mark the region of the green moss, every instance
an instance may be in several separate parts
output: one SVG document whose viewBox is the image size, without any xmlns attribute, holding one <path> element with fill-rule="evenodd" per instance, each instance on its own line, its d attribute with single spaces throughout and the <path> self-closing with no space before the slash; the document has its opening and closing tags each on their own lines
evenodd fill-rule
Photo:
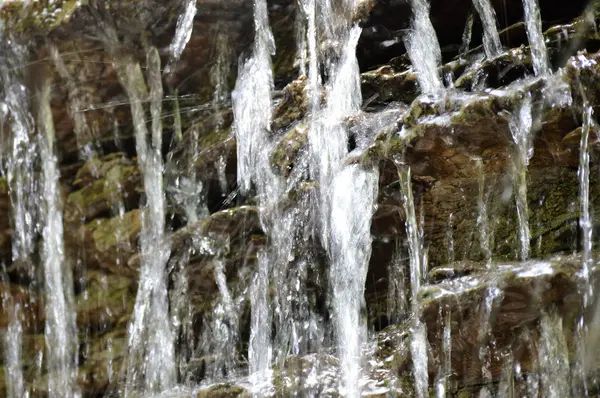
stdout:
<svg viewBox="0 0 600 398">
<path fill-rule="evenodd" d="M 0 19 L 6 23 L 6 27 L 14 32 L 37 31 L 49 32 L 64 24 L 68 23 L 75 12 L 81 7 L 88 4 L 88 0 L 57 0 L 50 2 L 45 1 L 41 2 L 36 1 L 34 2 L 12 1 L 4 4 L 0 7 Z"/>
<path fill-rule="evenodd" d="M 7 179 L 4 177 L 0 177 L 0 195 L 7 195 L 9 190 Z"/>
</svg>

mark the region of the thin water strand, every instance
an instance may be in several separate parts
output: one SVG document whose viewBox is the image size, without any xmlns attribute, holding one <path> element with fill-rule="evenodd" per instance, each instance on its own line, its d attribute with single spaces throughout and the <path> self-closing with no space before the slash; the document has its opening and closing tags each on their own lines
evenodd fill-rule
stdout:
<svg viewBox="0 0 600 398">
<path fill-rule="evenodd" d="M 75 384 L 77 374 L 77 338 L 76 317 L 73 300 L 73 284 L 71 272 L 65 260 L 62 206 L 60 195 L 58 162 L 54 150 L 55 133 L 50 104 L 50 84 L 46 81 L 39 94 L 39 103 L 38 126 L 41 132 L 40 149 L 43 173 L 44 223 L 42 243 L 46 322 L 44 329 L 46 346 L 48 373 L 48 393 L 51 398 L 79 397 Z"/>
<path fill-rule="evenodd" d="M 550 74 L 550 68 L 547 49 L 542 29 L 542 24 L 539 5 L 537 0 L 523 0 L 525 23 L 531 51 L 532 60 L 534 71 L 537 76 L 546 76 Z"/>
<path fill-rule="evenodd" d="M 416 216 L 411 179 L 411 168 L 400 165 L 398 172 L 405 214 L 405 222 L 406 234 L 409 246 L 409 262 L 411 289 L 411 304 L 413 321 L 411 329 L 412 333 L 412 338 L 410 343 L 410 347 L 413 360 L 413 373 L 415 385 L 415 393 L 420 398 L 428 396 L 429 377 L 428 376 L 428 346 L 426 325 L 421 321 L 418 294 L 423 278 L 422 273 L 426 265 L 422 263 L 424 258 L 423 256 L 422 243 Z"/>
<path fill-rule="evenodd" d="M 272 355 L 271 332 L 271 315 L 268 297 L 270 268 L 268 259 L 265 253 L 260 253 L 258 260 L 258 270 L 255 276 L 250 290 L 251 298 L 251 323 L 249 347 L 248 352 L 250 380 L 256 394 L 263 394 L 270 389 L 271 384 L 272 372 L 271 359 Z"/>
<path fill-rule="evenodd" d="M 589 281 L 589 271 L 592 248 L 592 222 L 590 212 L 590 155 L 588 146 L 592 121 L 593 110 L 590 104 L 584 104 L 583 111 L 583 121 L 580 148 L 579 168 L 578 172 L 580 187 L 579 191 L 581 215 L 579 222 L 582 237 L 583 259 L 582 275 L 585 281 Z"/>
<path fill-rule="evenodd" d="M 483 44 L 485 53 L 488 58 L 493 58 L 500 54 L 502 50 L 502 46 L 496 23 L 496 17 L 495 12 L 490 0 L 473 0 L 473 3 L 478 13 L 484 29 L 483 36 Z"/>
<path fill-rule="evenodd" d="M 527 94 L 518 108 L 511 116 L 509 120 L 509 124 L 515 148 L 512 155 L 513 178 L 519 230 L 518 234 L 520 242 L 520 256 L 521 260 L 527 260 L 529 257 L 531 239 L 528 214 L 527 175 L 528 164 L 533 154 L 533 148 L 532 125 L 533 127 L 531 97 Z"/>
<path fill-rule="evenodd" d="M 427 94 L 433 94 L 441 92 L 443 85 L 438 69 L 441 65 L 441 51 L 437 37 L 429 16 L 430 6 L 428 0 L 410 0 L 413 13 L 412 26 L 405 40 L 408 53 L 413 68 L 415 69 L 422 93 Z"/>
<path fill-rule="evenodd" d="M 193 27 L 194 18 L 197 12 L 197 0 L 186 0 L 184 11 L 179 17 L 177 24 L 174 38 L 170 46 L 170 58 L 164 72 L 168 74 L 172 72 L 175 65 L 179 60 L 188 43 L 191 38 Z"/>
</svg>

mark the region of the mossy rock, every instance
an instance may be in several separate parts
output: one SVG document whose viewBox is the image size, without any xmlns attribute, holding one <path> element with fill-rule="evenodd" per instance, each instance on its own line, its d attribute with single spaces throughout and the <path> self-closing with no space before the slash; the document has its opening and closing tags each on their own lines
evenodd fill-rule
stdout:
<svg viewBox="0 0 600 398">
<path fill-rule="evenodd" d="M 79 294 L 75 300 L 78 327 L 81 329 L 89 328 L 91 333 L 103 332 L 112 328 L 124 317 L 128 317 L 133 312 L 133 308 L 135 301 L 135 295 L 136 281 L 131 277 L 92 270 L 89 270 L 87 277 L 88 282 L 85 291 Z"/>
<path fill-rule="evenodd" d="M 102 159 L 93 159 L 86 163 L 77 173 L 73 184 L 82 188 L 68 195 L 66 204 L 65 219 L 70 222 L 81 220 L 90 220 L 96 217 L 109 214 L 122 204 L 129 209 L 136 205 L 139 201 L 140 194 L 143 190 L 139 168 L 130 160 L 117 154 L 112 154 Z"/>
<path fill-rule="evenodd" d="M 253 395 L 244 387 L 227 383 L 221 383 L 223 384 L 218 384 L 205 388 L 199 390 L 195 393 L 194 398 L 249 398 Z"/>
<path fill-rule="evenodd" d="M 137 209 L 132 211 L 124 213 L 122 217 L 118 216 L 108 219 L 97 219 L 81 227 L 81 236 L 83 236 L 85 247 L 87 257 L 91 264 L 107 269 L 118 275 L 137 275 L 137 269 L 129 267 L 128 261 L 137 251 L 138 238 L 141 231 L 141 210 Z"/>
</svg>

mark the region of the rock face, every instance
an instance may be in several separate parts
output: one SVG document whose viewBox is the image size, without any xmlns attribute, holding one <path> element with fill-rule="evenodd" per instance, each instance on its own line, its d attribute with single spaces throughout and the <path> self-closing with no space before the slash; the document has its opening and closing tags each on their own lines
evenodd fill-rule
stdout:
<svg viewBox="0 0 600 398">
<path fill-rule="evenodd" d="M 585 106 L 597 112 L 600 102 L 600 57 L 595 26 L 600 14 L 598 2 L 578 1 L 540 0 L 546 40 L 555 72 L 551 78 L 535 79 L 522 19 L 522 0 L 494 1 L 505 52 L 492 60 L 481 60 L 481 23 L 476 19 L 470 45 L 460 51 L 472 0 L 432 0 L 431 18 L 441 42 L 444 64 L 440 70 L 449 80 L 446 95 L 437 98 L 421 95 L 416 74 L 407 59 L 403 38 L 411 21 L 409 2 L 388 0 L 362 1 L 356 18 L 364 29 L 356 52 L 361 66 L 362 111 L 346 121 L 352 153 L 345 162 L 379 169 L 379 196 L 371 230 L 374 239 L 365 292 L 369 326 L 376 344 L 366 371 L 372 396 L 413 396 L 408 269 L 404 203 L 398 182 L 400 168 L 410 167 L 416 207 L 428 263 L 427 283 L 418 291 L 420 314 L 427 331 L 431 393 L 447 365 L 446 391 L 458 397 L 479 396 L 483 388 L 499 396 L 531 395 L 532 384 L 542 396 L 554 386 L 544 371 L 564 371 L 574 379 L 568 391 L 581 397 L 581 379 L 567 361 L 576 359 L 579 318 L 596 320 L 592 306 L 582 311 L 586 289 L 595 283 L 599 265 L 592 260 L 589 280 L 580 275 L 583 240 L 580 225 L 580 154 Z M 127 327 L 134 307 L 140 267 L 139 243 L 146 192 L 138 165 L 130 103 L 118 75 L 119 56 L 132 57 L 145 70 L 148 49 L 158 47 L 162 65 L 169 65 L 171 43 L 184 2 L 151 0 L 84 2 L 65 0 L 50 3 L 6 2 L 0 5 L 1 39 L 27 44 L 28 61 L 20 66 L 24 85 L 32 92 L 49 79 L 62 193 L 67 268 L 72 272 L 80 344 L 77 382 L 86 398 L 120 394 L 128 346 Z M 263 249 L 269 243 L 254 193 L 242 194 L 237 187 L 236 143 L 231 102 L 238 60 L 247 56 L 252 43 L 252 0 L 198 0 L 190 41 L 170 73 L 163 74 L 162 149 L 170 258 L 167 264 L 170 306 L 176 324 L 180 382 L 205 382 L 214 359 L 204 353 L 202 340 L 210 330 L 216 310 L 236 312 L 234 344 L 240 354 L 232 368 L 243 375 L 249 336 L 249 288 Z M 0 336 L 8 336 L 10 323 L 17 317 L 22 325 L 24 380 L 32 396 L 47 396 L 47 367 L 43 360 L 45 319 L 38 250 L 32 255 L 33 273 L 24 273 L 12 254 L 14 197 L 6 171 L 12 120 L 0 105 L 1 156 L 0 193 Z M 299 171 L 309 144 L 307 77 L 299 75 L 295 33 L 296 2 L 289 0 L 269 0 L 269 15 L 277 49 L 274 59 L 275 95 L 271 132 L 276 143 L 268 158 L 275 175 L 303 180 L 288 193 L 283 209 L 315 196 L 316 183 Z M 275 368 L 274 396 L 315 393 L 319 396 L 336 396 L 339 365 L 332 352 L 290 356 Z M 535 137 L 526 180 L 532 262 L 519 262 L 519 220 L 515 207 L 515 146 L 510 126 L 526 97 L 531 103 Z M 312 219 L 296 239 L 304 253 L 294 253 L 289 261 L 297 267 L 304 254 L 312 264 L 305 289 L 318 316 L 329 319 L 326 258 Z M 597 123 L 593 121 L 589 135 L 591 215 L 600 213 Z M 252 394 L 244 385 L 217 384 L 193 392 L 196 397 L 246 397 Z M 566 361 L 554 366 L 543 361 L 549 348 Z M 0 360 L 0 385 L 8 378 L 8 355 Z M 315 367 L 322 377 L 318 386 L 307 384 Z M 273 282 L 268 296 L 276 297 L 280 288 Z M 223 304 L 224 289 L 231 293 L 230 303 Z M 599 225 L 593 220 L 594 242 Z M 590 381 L 589 394 L 599 387 Z M 144 103 L 147 118 L 151 106 Z"/>
</svg>

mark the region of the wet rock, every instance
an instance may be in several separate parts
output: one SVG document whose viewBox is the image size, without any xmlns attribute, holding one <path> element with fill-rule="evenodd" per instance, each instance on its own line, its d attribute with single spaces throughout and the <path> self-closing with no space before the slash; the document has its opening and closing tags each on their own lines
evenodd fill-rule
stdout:
<svg viewBox="0 0 600 398">
<path fill-rule="evenodd" d="M 217 384 L 210 387 L 203 388 L 195 393 L 194 398 L 213 398 L 211 397 L 220 398 L 248 398 L 252 396 L 252 394 L 245 387 L 237 385 L 227 384 Z"/>
<path fill-rule="evenodd" d="M 133 307 L 135 302 L 136 284 L 133 278 L 121 275 L 90 270 L 87 279 L 87 285 L 84 291 L 77 296 L 75 300 L 78 327 L 82 330 L 87 330 L 92 333 L 104 332 L 112 328 L 118 323 L 124 324 L 133 311 Z"/>
<path fill-rule="evenodd" d="M 298 124 L 282 137 L 271 153 L 270 158 L 270 162 L 273 169 L 279 174 L 286 177 L 289 176 L 300 152 L 308 146 L 308 130 L 306 125 L 302 124 Z"/>
<path fill-rule="evenodd" d="M 29 331 L 35 330 L 42 326 L 45 319 L 45 315 L 43 309 L 43 305 L 38 294 L 32 292 L 25 286 L 13 283 L 9 285 L 2 283 L 0 287 L 0 329 L 4 329 L 8 327 L 9 323 L 13 321 L 16 316 L 24 330 Z"/>
<path fill-rule="evenodd" d="M 141 175 L 134 161 L 127 158 L 122 153 L 113 153 L 100 159 L 96 158 L 89 161 L 80 168 L 76 174 L 73 186 L 80 188 L 69 194 L 65 206 L 65 220 L 69 222 L 89 220 L 119 211 L 120 207 L 130 209 L 139 203 L 140 194 L 143 190 L 141 180 Z"/>
<path fill-rule="evenodd" d="M 7 262 L 8 262 L 11 257 L 11 237 L 10 220 L 9 218 L 11 207 L 7 181 L 5 178 L 0 178 L 0 258 Z"/>
<path fill-rule="evenodd" d="M 128 261 L 137 251 L 137 245 L 139 234 L 141 230 L 141 210 L 137 209 L 109 219 L 97 219 L 81 227 L 78 232 L 81 237 L 89 264 L 104 268 L 118 275 L 137 275 L 137 268 L 130 268 Z M 77 244 L 78 240 L 73 243 Z"/>
<path fill-rule="evenodd" d="M 105 334 L 91 340 L 86 348 L 84 360 L 80 367 L 77 382 L 82 391 L 89 396 L 102 395 L 108 392 L 110 385 L 120 379 L 125 362 L 124 357 L 127 352 L 128 343 L 125 328 L 121 330 Z"/>
</svg>

